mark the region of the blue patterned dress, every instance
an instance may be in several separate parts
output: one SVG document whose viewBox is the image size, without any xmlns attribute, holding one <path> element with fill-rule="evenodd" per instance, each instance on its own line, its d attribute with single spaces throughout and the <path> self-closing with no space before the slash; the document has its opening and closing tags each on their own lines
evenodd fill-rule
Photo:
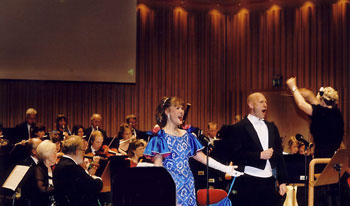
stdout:
<svg viewBox="0 0 350 206">
<path fill-rule="evenodd" d="M 177 200 L 177 204 L 184 206 L 197 206 L 193 175 L 190 168 L 189 163 L 189 158 L 195 155 L 199 151 L 203 149 L 203 147 L 196 138 L 188 130 L 182 137 L 174 136 L 167 134 L 162 130 L 160 130 L 157 135 L 151 139 L 146 148 L 144 152 L 144 156 L 152 157 L 158 154 L 163 155 L 163 165 L 171 175 L 176 185 Z"/>
</svg>

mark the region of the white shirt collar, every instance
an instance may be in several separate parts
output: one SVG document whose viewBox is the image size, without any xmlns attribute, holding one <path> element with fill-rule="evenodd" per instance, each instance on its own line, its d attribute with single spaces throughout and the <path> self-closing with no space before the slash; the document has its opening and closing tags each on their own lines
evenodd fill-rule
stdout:
<svg viewBox="0 0 350 206">
<path fill-rule="evenodd" d="M 91 150 L 93 154 L 95 154 L 97 150 L 94 149 L 92 145 L 90 146 L 91 148 Z"/>
<path fill-rule="evenodd" d="M 253 115 L 249 114 L 248 114 L 247 118 L 254 124 L 260 123 L 264 121 L 264 119 L 260 119 L 257 117 Z"/>
<path fill-rule="evenodd" d="M 74 161 L 76 165 L 78 163 L 71 157 L 67 155 L 63 155 L 62 157 L 68 158 Z"/>
<path fill-rule="evenodd" d="M 39 160 L 35 157 L 31 155 L 29 156 L 32 158 L 36 165 L 37 165 Z"/>
</svg>

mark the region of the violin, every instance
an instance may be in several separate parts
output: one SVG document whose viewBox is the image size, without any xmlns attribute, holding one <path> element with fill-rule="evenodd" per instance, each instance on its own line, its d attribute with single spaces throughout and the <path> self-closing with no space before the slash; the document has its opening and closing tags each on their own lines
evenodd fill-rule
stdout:
<svg viewBox="0 0 350 206">
<path fill-rule="evenodd" d="M 84 170 L 88 170 L 88 171 L 90 175 L 95 175 L 96 172 L 100 165 L 99 163 L 101 159 L 105 160 L 107 158 L 96 155 L 92 154 L 94 153 L 88 153 L 84 155 L 84 159 L 82 163 L 80 165 Z"/>
</svg>

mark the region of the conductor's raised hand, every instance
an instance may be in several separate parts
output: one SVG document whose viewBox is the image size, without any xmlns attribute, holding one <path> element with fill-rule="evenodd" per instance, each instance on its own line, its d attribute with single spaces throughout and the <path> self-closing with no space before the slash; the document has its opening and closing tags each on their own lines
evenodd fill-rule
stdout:
<svg viewBox="0 0 350 206">
<path fill-rule="evenodd" d="M 287 86 L 292 90 L 293 87 L 296 87 L 296 78 L 294 77 L 289 78 L 286 82 Z"/>
</svg>

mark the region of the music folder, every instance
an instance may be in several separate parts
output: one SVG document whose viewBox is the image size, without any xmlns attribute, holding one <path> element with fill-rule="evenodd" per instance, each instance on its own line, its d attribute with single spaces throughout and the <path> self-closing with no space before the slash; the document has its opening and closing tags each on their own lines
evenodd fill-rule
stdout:
<svg viewBox="0 0 350 206">
<path fill-rule="evenodd" d="M 11 189 L 9 190 L 15 191 L 18 186 L 26 174 L 30 167 L 31 166 L 17 165 L 15 167 L 7 178 L 3 185 L 1 186 L 4 188 Z"/>
</svg>

